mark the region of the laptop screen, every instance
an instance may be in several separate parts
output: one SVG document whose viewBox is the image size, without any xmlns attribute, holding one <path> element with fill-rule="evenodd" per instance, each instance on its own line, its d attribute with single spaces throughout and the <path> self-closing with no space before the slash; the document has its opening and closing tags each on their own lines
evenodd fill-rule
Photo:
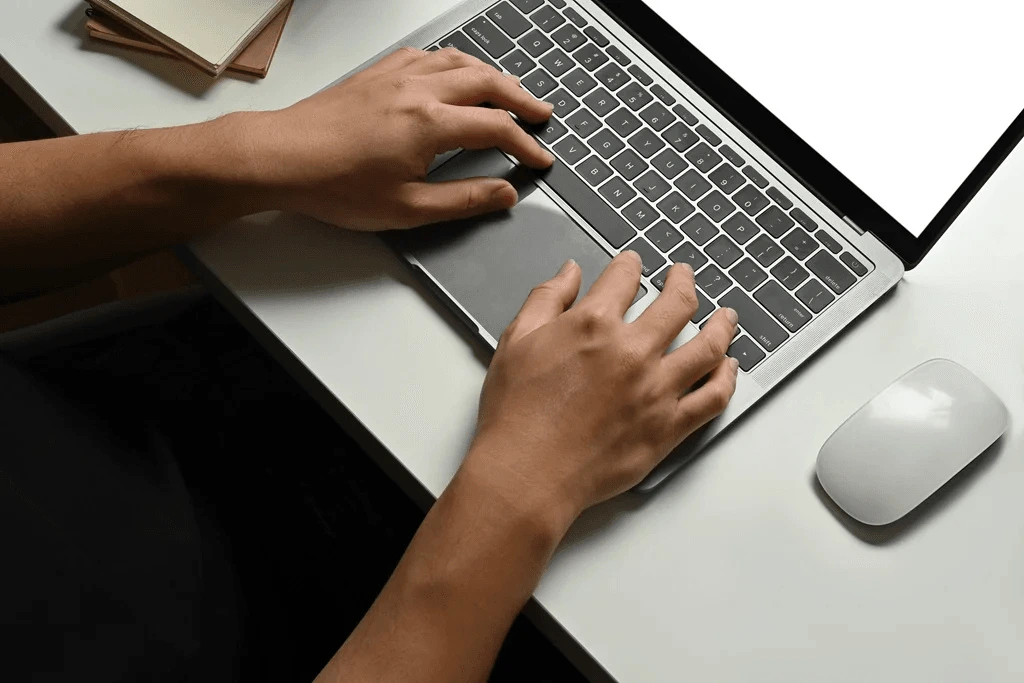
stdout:
<svg viewBox="0 0 1024 683">
<path fill-rule="evenodd" d="M 1024 108 L 1018 12 L 1008 0 L 973 0 L 969 3 L 945 3 L 932 0 L 859 0 L 855 4 L 818 0 L 733 0 L 729 3 L 670 0 L 645 0 L 661 17 L 909 231 L 918 238 Z"/>
</svg>

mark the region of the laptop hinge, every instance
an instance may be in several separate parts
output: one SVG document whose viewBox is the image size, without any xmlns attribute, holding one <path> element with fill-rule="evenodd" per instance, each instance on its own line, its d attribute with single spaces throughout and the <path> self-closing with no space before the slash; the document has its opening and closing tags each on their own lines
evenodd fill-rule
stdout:
<svg viewBox="0 0 1024 683">
<path fill-rule="evenodd" d="M 866 232 L 861 228 L 851 219 L 847 216 L 843 215 L 842 219 L 860 235 L 865 236 Z"/>
</svg>

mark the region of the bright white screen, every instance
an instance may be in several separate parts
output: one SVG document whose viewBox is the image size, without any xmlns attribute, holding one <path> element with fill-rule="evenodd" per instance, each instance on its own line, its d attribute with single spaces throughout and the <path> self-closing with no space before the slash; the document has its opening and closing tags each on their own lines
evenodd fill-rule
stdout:
<svg viewBox="0 0 1024 683">
<path fill-rule="evenodd" d="M 972 0 L 966 3 L 943 0 L 748 0 L 645 0 L 648 5 L 917 237 L 1024 107 L 1020 28 L 1024 5 L 1017 0 Z"/>
</svg>

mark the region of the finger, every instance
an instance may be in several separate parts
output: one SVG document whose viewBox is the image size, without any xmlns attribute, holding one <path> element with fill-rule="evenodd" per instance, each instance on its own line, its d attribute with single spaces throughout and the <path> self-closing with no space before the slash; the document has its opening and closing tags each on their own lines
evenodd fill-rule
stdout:
<svg viewBox="0 0 1024 683">
<path fill-rule="evenodd" d="M 514 187 L 506 180 L 499 178 L 481 177 L 433 183 L 424 182 L 411 184 L 403 191 L 401 199 L 407 208 L 406 227 L 414 227 L 438 222 L 468 218 L 479 215 L 512 208 L 518 200 L 518 195 Z"/>
<path fill-rule="evenodd" d="M 682 346 L 666 356 L 663 361 L 665 368 L 665 376 L 678 386 L 681 394 L 712 371 L 722 362 L 736 332 L 736 311 L 727 308 L 718 310 L 704 326 L 698 335 Z"/>
<path fill-rule="evenodd" d="M 639 255 L 631 251 L 625 251 L 616 256 L 591 287 L 581 304 L 621 316 L 624 316 L 636 296 L 640 285 L 641 261 Z"/>
<path fill-rule="evenodd" d="M 521 128 L 506 110 L 441 105 L 442 109 L 435 127 L 437 154 L 458 148 L 479 150 L 496 147 L 513 156 L 524 164 L 534 168 L 548 168 L 555 158 L 541 146 L 538 141 Z"/>
<path fill-rule="evenodd" d="M 581 284 L 581 270 L 575 262 L 571 260 L 565 263 L 555 277 L 535 287 L 531 292 L 517 316 L 505 331 L 501 343 L 506 343 L 523 338 L 555 319 L 571 307 L 578 295 Z"/>
<path fill-rule="evenodd" d="M 441 101 L 452 105 L 471 106 L 488 103 L 514 113 L 521 119 L 530 123 L 538 124 L 548 120 L 551 116 L 554 107 L 550 103 L 539 100 L 519 85 L 518 81 L 508 77 L 493 69 L 485 67 L 467 67 L 441 73 L 430 77 L 430 88 Z"/>
<path fill-rule="evenodd" d="M 403 47 L 387 55 L 371 66 L 355 75 L 354 77 L 378 76 L 395 72 L 411 64 L 427 57 L 428 53 L 422 50 L 410 47 Z"/>
<path fill-rule="evenodd" d="M 470 68 L 477 67 L 501 74 L 501 72 L 477 58 L 452 47 L 446 47 L 434 52 L 426 53 L 426 56 L 409 65 L 404 73 L 408 75 L 425 75 L 438 73 L 455 69 Z"/>
<path fill-rule="evenodd" d="M 682 397 L 677 404 L 677 438 L 680 442 L 722 413 L 735 393 L 738 371 L 738 362 L 732 358 L 726 358 L 720 362 L 704 385 Z"/>
<path fill-rule="evenodd" d="M 635 327 L 657 347 L 664 351 L 680 333 L 696 312 L 699 306 L 694 283 L 693 269 L 687 264 L 676 264 L 671 267 L 663 289 L 657 298 L 634 323 Z"/>
</svg>

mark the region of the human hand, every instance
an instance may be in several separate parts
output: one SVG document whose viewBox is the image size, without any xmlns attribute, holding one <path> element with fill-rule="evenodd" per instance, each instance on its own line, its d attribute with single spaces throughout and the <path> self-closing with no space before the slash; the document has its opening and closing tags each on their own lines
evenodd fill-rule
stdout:
<svg viewBox="0 0 1024 683">
<path fill-rule="evenodd" d="M 564 530 L 583 509 L 623 492 L 640 482 L 678 444 L 725 409 L 735 390 L 738 363 L 725 355 L 736 329 L 736 313 L 730 309 L 719 310 L 694 339 L 670 353 L 665 353 L 698 308 L 692 269 L 681 264 L 673 266 L 660 297 L 632 324 L 622 321 L 640 285 L 641 259 L 629 251 L 616 257 L 586 295 L 574 307 L 582 276 L 578 265 L 569 262 L 556 277 L 535 288 L 501 339 L 483 387 L 477 436 L 463 469 L 467 475 L 513 500 L 533 501 L 554 512 Z"/>
<path fill-rule="evenodd" d="M 372 231 L 411 227 L 511 208 L 518 201 L 515 189 L 505 179 L 481 178 L 439 183 L 425 183 L 427 170 L 437 154 L 456 149 L 500 148 L 530 167 L 546 168 L 554 158 L 512 119 L 509 110 L 528 123 L 540 123 L 551 117 L 552 105 L 536 99 L 513 78 L 451 47 L 432 53 L 403 48 L 343 82 L 283 110 L 250 115 L 244 128 L 260 185 L 274 208 L 294 210 L 347 228 Z M 491 103 L 494 109 L 474 105 Z"/>
</svg>

